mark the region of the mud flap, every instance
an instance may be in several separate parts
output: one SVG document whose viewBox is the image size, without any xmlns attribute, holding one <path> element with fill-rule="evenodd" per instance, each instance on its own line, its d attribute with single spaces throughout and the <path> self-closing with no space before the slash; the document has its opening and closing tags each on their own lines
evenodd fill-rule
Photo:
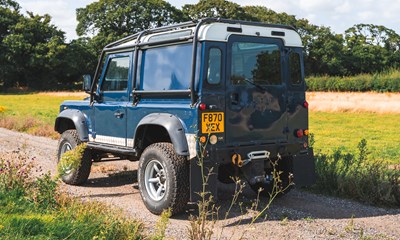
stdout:
<svg viewBox="0 0 400 240">
<path fill-rule="evenodd" d="M 190 202 L 196 202 L 201 200 L 201 193 L 203 190 L 203 185 L 201 168 L 198 164 L 198 160 L 197 157 L 190 160 Z M 206 200 L 211 193 L 214 200 L 217 200 L 217 185 L 218 180 L 217 175 L 218 170 L 217 166 L 210 161 L 205 160 L 203 169 L 205 178 L 208 174 L 208 181 L 206 184 Z M 212 169 L 212 172 L 209 171 Z"/>
<path fill-rule="evenodd" d="M 311 147 L 307 152 L 298 154 L 298 155 L 293 156 L 293 168 L 294 182 L 296 187 L 301 187 L 310 186 L 314 184 L 316 180 L 315 166 L 314 159 L 313 150 Z"/>
</svg>

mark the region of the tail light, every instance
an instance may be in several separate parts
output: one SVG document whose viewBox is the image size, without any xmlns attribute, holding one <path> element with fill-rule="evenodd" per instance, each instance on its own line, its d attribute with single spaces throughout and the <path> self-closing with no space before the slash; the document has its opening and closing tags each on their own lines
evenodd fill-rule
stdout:
<svg viewBox="0 0 400 240">
<path fill-rule="evenodd" d="M 310 107 L 309 106 L 309 103 L 306 101 L 303 102 L 303 107 L 306 108 Z"/>
<path fill-rule="evenodd" d="M 303 137 L 304 133 L 302 129 L 298 129 L 296 132 L 296 136 L 299 138 Z"/>
<path fill-rule="evenodd" d="M 207 107 L 205 103 L 200 103 L 199 105 L 199 109 L 203 111 L 204 109 L 205 111 Z"/>
</svg>

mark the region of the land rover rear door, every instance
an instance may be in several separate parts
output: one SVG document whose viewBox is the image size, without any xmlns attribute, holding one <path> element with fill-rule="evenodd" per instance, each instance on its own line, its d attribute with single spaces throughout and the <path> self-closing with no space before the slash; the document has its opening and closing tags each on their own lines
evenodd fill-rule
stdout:
<svg viewBox="0 0 400 240">
<path fill-rule="evenodd" d="M 287 95 L 286 84 L 284 80 L 283 53 L 283 43 L 281 39 L 233 35 L 229 37 L 227 45 L 226 111 L 225 124 L 226 140 L 229 145 L 237 145 L 260 144 L 287 142 L 288 133 L 287 128 L 287 118 L 286 107 Z"/>
</svg>

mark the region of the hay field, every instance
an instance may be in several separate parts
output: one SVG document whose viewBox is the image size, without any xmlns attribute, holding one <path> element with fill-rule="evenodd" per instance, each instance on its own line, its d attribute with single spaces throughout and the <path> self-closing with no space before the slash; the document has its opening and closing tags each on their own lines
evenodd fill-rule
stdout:
<svg viewBox="0 0 400 240">
<path fill-rule="evenodd" d="M 347 92 L 342 93 L 340 92 L 307 92 L 307 100 L 310 105 L 310 111 L 327 112 L 343 112 L 360 113 L 364 112 L 373 113 L 377 113 L 400 114 L 400 93 L 383 93 L 369 92 L 365 93 Z"/>
</svg>

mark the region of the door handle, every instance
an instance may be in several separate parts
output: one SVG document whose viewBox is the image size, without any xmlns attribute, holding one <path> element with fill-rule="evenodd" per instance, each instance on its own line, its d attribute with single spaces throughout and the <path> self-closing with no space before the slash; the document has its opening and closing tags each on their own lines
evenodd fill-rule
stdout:
<svg viewBox="0 0 400 240">
<path fill-rule="evenodd" d="M 231 93 L 230 98 L 232 106 L 233 105 L 238 105 L 239 103 L 239 94 L 237 93 Z"/>
<path fill-rule="evenodd" d="M 116 118 L 122 118 L 124 114 L 123 112 L 115 112 L 114 115 Z"/>
</svg>

